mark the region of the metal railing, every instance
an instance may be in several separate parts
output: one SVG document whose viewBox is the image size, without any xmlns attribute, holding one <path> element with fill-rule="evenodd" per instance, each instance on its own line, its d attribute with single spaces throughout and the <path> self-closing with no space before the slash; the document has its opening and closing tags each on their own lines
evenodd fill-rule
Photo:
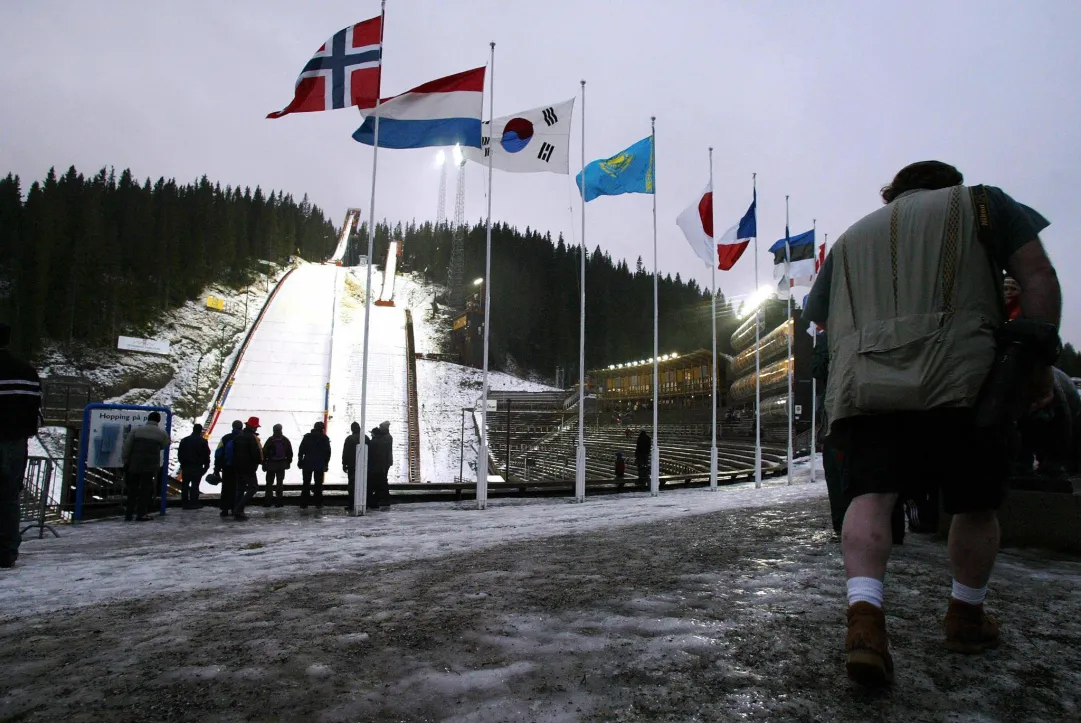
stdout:
<svg viewBox="0 0 1081 723">
<path fill-rule="evenodd" d="M 59 475 L 61 471 L 55 467 L 52 460 L 48 457 L 30 456 L 27 461 L 22 491 L 20 495 L 20 518 L 22 527 L 21 534 L 25 534 L 29 530 L 37 528 L 39 539 L 43 538 L 46 530 L 59 538 L 58 534 L 48 522 L 61 520 L 59 500 L 54 501 L 51 496 L 53 488 L 54 474 Z"/>
</svg>

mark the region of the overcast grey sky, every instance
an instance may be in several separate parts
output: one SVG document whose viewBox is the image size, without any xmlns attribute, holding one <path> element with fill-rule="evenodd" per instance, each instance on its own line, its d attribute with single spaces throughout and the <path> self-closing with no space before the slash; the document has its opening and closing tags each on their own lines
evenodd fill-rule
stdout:
<svg viewBox="0 0 1081 723">
<path fill-rule="evenodd" d="M 1065 284 L 1065 338 L 1081 342 L 1081 297 L 1073 280 L 1080 262 L 1069 198 L 1081 189 L 1081 4 L 1075 0 L 735 2 L 455 1 L 388 0 L 384 46 L 383 94 L 396 94 L 427 80 L 487 63 L 489 41 L 496 41 L 495 115 L 503 115 L 574 96 L 587 79 L 587 159 L 610 156 L 649 133 L 649 117 L 657 115 L 657 204 L 661 270 L 709 282 L 709 273 L 676 228 L 675 219 L 708 179 L 707 146 L 714 146 L 716 225 L 720 231 L 737 221 L 751 199 L 751 173 L 758 173 L 761 281 L 772 279 L 767 244 L 784 234 L 784 194 L 791 194 L 792 233 L 817 225 L 831 240 L 880 203 L 876 192 L 905 163 L 934 157 L 958 165 L 968 182 L 997 184 L 1053 221 L 1043 238 Z M 369 207 L 371 151 L 349 138 L 359 121 L 352 109 L 264 119 L 289 101 L 296 76 L 316 48 L 336 30 L 379 13 L 377 0 L 188 0 L 184 2 L 3 0 L 0 9 L 0 170 L 39 180 L 50 165 L 91 172 L 105 165 L 131 167 L 138 176 L 210 177 L 221 182 L 306 193 L 340 224 L 347 206 Z M 495 174 L 493 218 L 579 239 L 579 208 L 568 176 Z M 433 150 L 384 151 L 380 157 L 376 216 L 390 220 L 435 219 L 438 185 Z M 587 243 L 629 260 L 652 258 L 651 203 L 647 195 L 593 200 L 587 207 Z M 730 296 L 753 290 L 753 259 L 748 252 L 732 272 L 718 274 L 718 285 Z M 484 216 L 484 169 L 468 167 L 467 218 Z M 576 117 L 572 168 L 580 157 Z M 450 180 L 447 203 L 453 213 L 454 180 Z"/>
</svg>

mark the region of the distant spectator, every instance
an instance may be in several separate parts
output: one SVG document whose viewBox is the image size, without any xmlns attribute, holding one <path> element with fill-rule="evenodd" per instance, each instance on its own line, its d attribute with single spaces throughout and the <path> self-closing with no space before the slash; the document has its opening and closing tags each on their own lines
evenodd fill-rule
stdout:
<svg viewBox="0 0 1081 723">
<path fill-rule="evenodd" d="M 221 479 L 220 504 L 220 517 L 224 518 L 231 517 L 236 499 L 236 476 L 234 464 L 234 445 L 236 437 L 241 434 L 244 426 L 241 420 L 233 420 L 231 427 L 231 431 L 222 437 L 215 451 L 214 464 L 215 471 Z"/>
<path fill-rule="evenodd" d="M 348 492 L 346 505 L 348 509 L 353 509 L 353 504 L 355 489 L 356 455 L 357 449 L 360 442 L 361 432 L 360 424 L 354 421 L 351 425 L 351 434 L 347 436 L 343 445 L 342 460 L 342 467 L 347 476 Z"/>
<path fill-rule="evenodd" d="M 639 484 L 649 484 L 650 480 L 650 460 L 652 440 L 649 434 L 643 429 L 637 438 L 635 450 L 635 462 L 637 469 L 638 480 Z"/>
<path fill-rule="evenodd" d="M 199 424 L 195 424 L 191 434 L 180 441 L 177 454 L 181 470 L 182 488 L 181 492 L 182 508 L 188 510 L 199 508 L 199 487 L 203 477 L 210 468 L 210 451 L 208 442 L 203 436 L 203 427 Z"/>
<path fill-rule="evenodd" d="M 12 329 L 8 324 L 0 322 L 0 568 L 12 568 L 17 558 L 21 541 L 20 526 L 20 497 L 28 453 L 28 439 L 37 433 L 40 418 L 41 392 L 40 379 L 34 368 L 13 356 L 8 349 Z"/>
<path fill-rule="evenodd" d="M 325 433 L 325 427 L 323 422 L 317 422 L 313 427 L 312 431 L 304 435 L 298 451 L 298 465 L 302 472 L 303 486 L 301 496 L 301 508 L 306 510 L 311 494 L 311 485 L 314 476 L 315 486 L 315 506 L 320 510 L 322 505 L 322 489 L 326 471 L 328 471 L 331 454 L 331 447 L 329 439 Z"/>
<path fill-rule="evenodd" d="M 368 456 L 368 507 L 376 509 L 390 505 L 388 479 L 389 470 L 393 465 L 393 436 L 389 433 L 390 421 L 385 421 L 372 430 Z"/>
<path fill-rule="evenodd" d="M 244 511 L 247 505 L 257 492 L 257 473 L 262 460 L 262 448 L 257 433 L 260 423 L 259 419 L 253 416 L 248 419 L 241 433 L 233 439 L 233 464 L 236 477 L 236 496 L 233 511 L 233 519 L 239 521 L 247 520 L 248 518 Z"/>
<path fill-rule="evenodd" d="M 274 507 L 283 507 L 284 491 L 284 481 L 285 471 L 290 468 L 293 460 L 293 451 L 290 440 L 282 434 L 282 424 L 274 424 L 272 436 L 268 439 L 263 448 L 263 468 L 266 474 L 266 481 L 265 502 L 268 507 L 272 502 L 272 496 Z"/>
<path fill-rule="evenodd" d="M 167 433 L 158 426 L 162 417 L 157 411 L 151 411 L 145 424 L 132 429 L 123 441 L 122 456 L 125 472 L 125 482 L 127 495 L 125 521 L 150 521 L 150 517 L 147 510 L 155 485 L 159 480 L 163 461 L 163 454 L 171 442 Z"/>
<path fill-rule="evenodd" d="M 616 480 L 622 484 L 624 480 L 626 469 L 626 464 L 622 452 L 617 452 L 616 455 L 614 472 Z"/>
</svg>

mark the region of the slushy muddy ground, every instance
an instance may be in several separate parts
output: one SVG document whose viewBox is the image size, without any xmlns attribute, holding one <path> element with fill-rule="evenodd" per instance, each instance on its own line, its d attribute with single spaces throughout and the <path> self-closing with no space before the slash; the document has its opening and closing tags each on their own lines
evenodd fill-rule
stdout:
<svg viewBox="0 0 1081 723">
<path fill-rule="evenodd" d="M 1009 550 L 1000 557 L 989 604 L 1004 626 L 1004 646 L 982 657 L 953 656 L 938 649 L 949 579 L 942 542 L 911 534 L 892 559 L 887 582 L 887 610 L 898 680 L 889 692 L 870 694 L 853 687 L 843 676 L 843 572 L 824 497 L 819 496 L 527 540 L 385 563 L 356 563 L 267 581 L 254 581 L 21 614 L 7 606 L 0 609 L 0 720 L 129 721 L 715 721 L 1081 721 L 1081 560 Z M 256 567 L 265 549 L 251 544 L 239 551 Z M 385 514 L 392 516 L 421 513 L 404 507 Z"/>
</svg>

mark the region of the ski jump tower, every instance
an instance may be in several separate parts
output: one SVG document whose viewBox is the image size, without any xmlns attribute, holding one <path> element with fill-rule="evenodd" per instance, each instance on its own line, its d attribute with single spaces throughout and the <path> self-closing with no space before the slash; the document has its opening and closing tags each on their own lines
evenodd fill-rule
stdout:
<svg viewBox="0 0 1081 723">
<path fill-rule="evenodd" d="M 450 307 L 456 311 L 464 308 L 463 280 L 464 274 L 464 248 L 465 226 L 464 222 L 465 184 L 465 160 L 457 145 L 454 150 L 454 159 L 458 165 L 458 173 L 454 220 L 452 230 L 452 243 L 448 274 L 448 302 Z"/>
</svg>

